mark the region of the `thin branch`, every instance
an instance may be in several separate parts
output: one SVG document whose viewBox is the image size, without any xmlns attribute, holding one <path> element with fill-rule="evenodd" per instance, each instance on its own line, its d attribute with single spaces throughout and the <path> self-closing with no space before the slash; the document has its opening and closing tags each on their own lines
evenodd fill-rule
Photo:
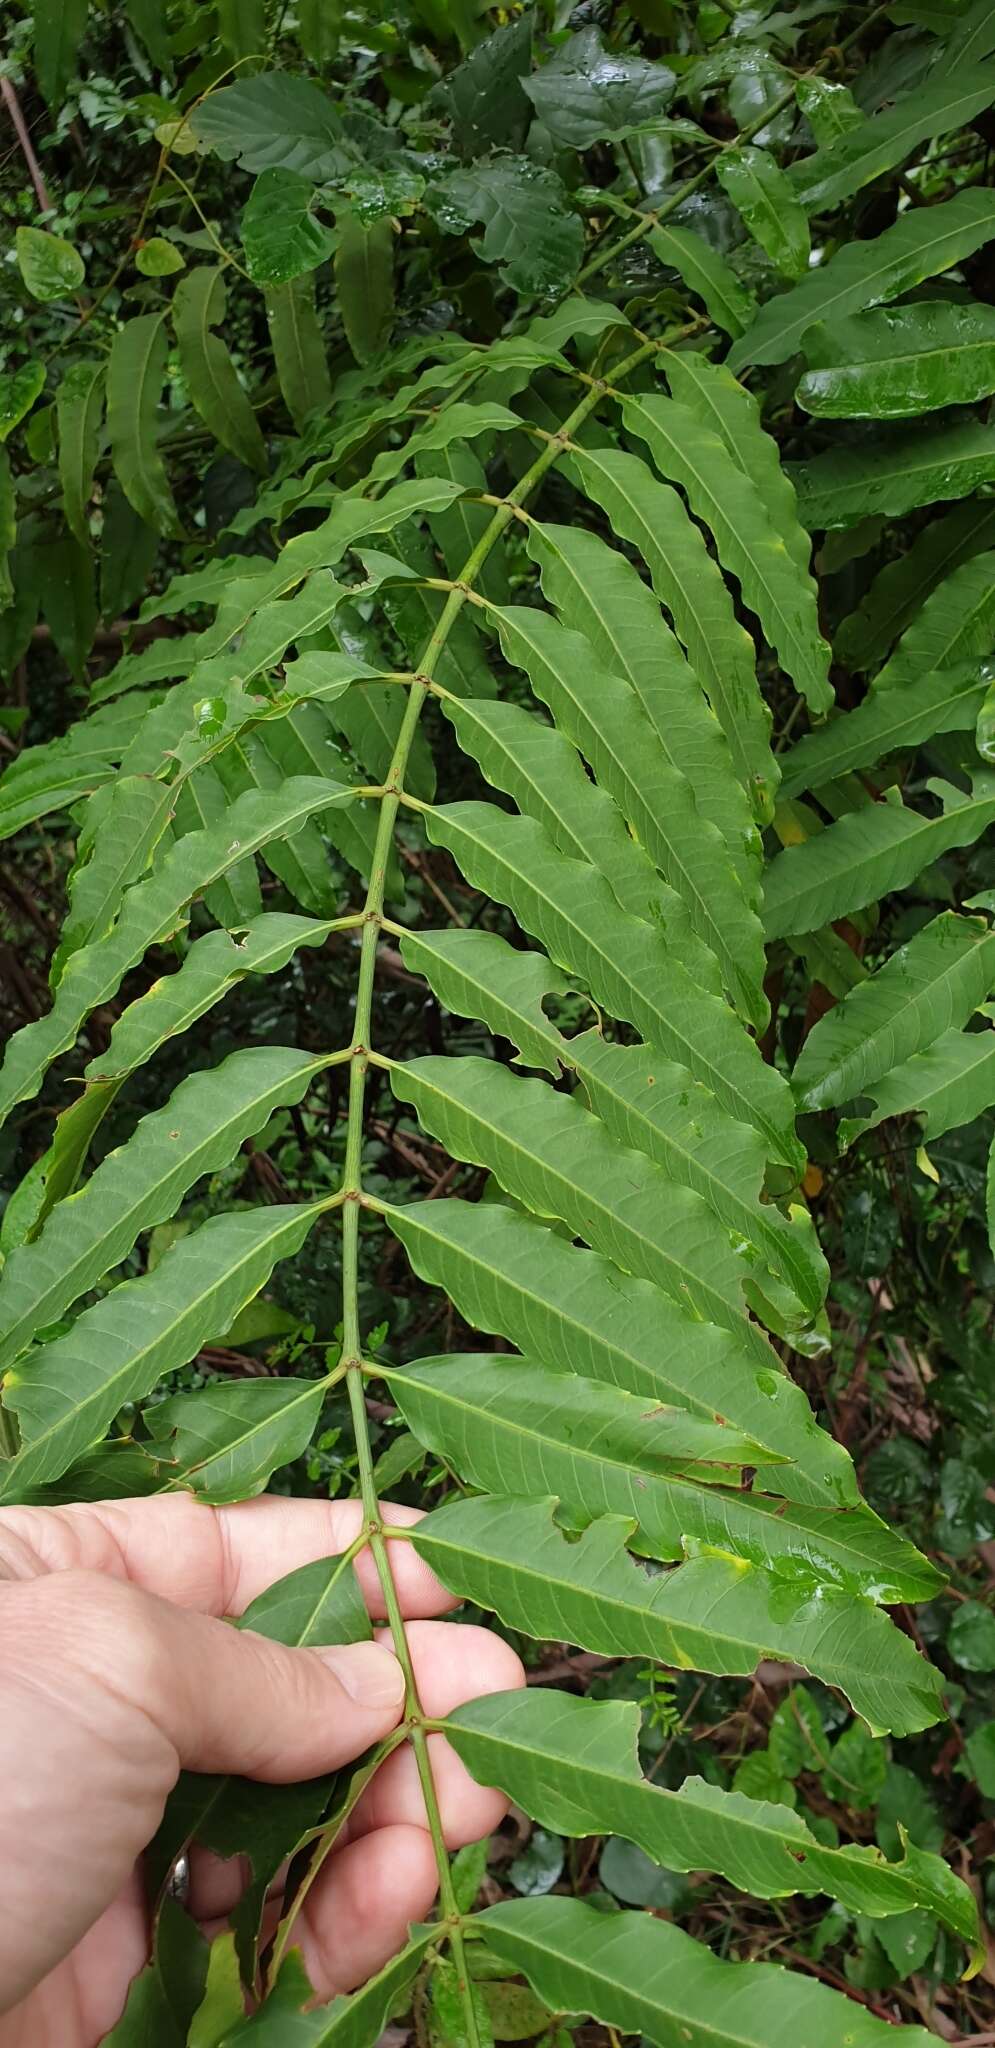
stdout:
<svg viewBox="0 0 995 2048">
<path fill-rule="evenodd" d="M 52 212 L 52 202 L 40 167 L 35 154 L 13 82 L 7 75 L 0 75 L 0 92 L 5 103 L 23 155 L 25 159 L 41 213 Z"/>
</svg>

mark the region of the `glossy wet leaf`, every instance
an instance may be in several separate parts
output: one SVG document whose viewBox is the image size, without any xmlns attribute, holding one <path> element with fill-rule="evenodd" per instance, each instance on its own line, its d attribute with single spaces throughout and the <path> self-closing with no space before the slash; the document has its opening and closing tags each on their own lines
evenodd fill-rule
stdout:
<svg viewBox="0 0 995 2048">
<path fill-rule="evenodd" d="M 776 295 L 762 307 L 750 329 L 731 350 L 728 365 L 735 373 L 748 362 L 781 363 L 799 351 L 808 328 L 898 297 L 919 283 L 954 266 L 995 235 L 995 201 L 988 192 L 968 189 L 924 212 L 913 210 L 899 217 L 895 225 L 871 241 L 851 241 L 787 293 Z"/>
<path fill-rule="evenodd" d="M 797 403 L 816 416 L 836 418 L 904 418 L 950 405 L 975 402 L 995 391 L 995 309 L 979 303 L 945 303 L 940 300 L 904 307 L 888 307 L 810 329 L 803 344 L 808 368 L 796 391 Z"/>
<path fill-rule="evenodd" d="M 580 150 L 605 137 L 623 139 L 655 120 L 667 108 L 676 84 L 674 72 L 666 65 L 605 48 L 598 28 L 587 28 L 568 38 L 545 65 L 526 82 L 525 88 L 538 116 L 556 144 Z"/>
<path fill-rule="evenodd" d="M 965 126 L 991 103 L 995 88 L 995 68 L 959 62 L 950 76 L 931 83 L 929 79 L 914 92 L 903 96 L 792 166 L 788 177 L 808 212 L 825 211 L 897 165 L 931 138 Z"/>
<path fill-rule="evenodd" d="M 247 267 L 254 281 L 264 285 L 285 284 L 323 263 L 336 248 L 333 232 L 316 220 L 311 210 L 314 188 L 312 181 L 297 172 L 278 166 L 264 171 L 256 181 L 242 215 L 241 232 Z"/>
<path fill-rule="evenodd" d="M 15 370 L 0 372 L 0 443 L 4 442 L 12 431 L 30 411 L 43 390 L 45 382 L 45 368 L 42 362 L 32 361 Z"/>
<path fill-rule="evenodd" d="M 802 276 L 809 265 L 810 239 L 807 216 L 790 183 L 770 153 L 752 144 L 726 149 L 717 162 L 717 176 L 750 232 L 782 273 L 791 278 Z"/>
<path fill-rule="evenodd" d="M 429 202 L 439 224 L 446 233 L 463 233 L 480 223 L 484 232 L 471 238 L 471 246 L 484 262 L 497 264 L 502 281 L 517 291 L 543 295 L 563 290 L 579 265 L 583 241 L 582 221 L 570 210 L 567 194 L 557 175 L 524 157 L 503 155 L 451 173 L 431 188 Z"/>
</svg>

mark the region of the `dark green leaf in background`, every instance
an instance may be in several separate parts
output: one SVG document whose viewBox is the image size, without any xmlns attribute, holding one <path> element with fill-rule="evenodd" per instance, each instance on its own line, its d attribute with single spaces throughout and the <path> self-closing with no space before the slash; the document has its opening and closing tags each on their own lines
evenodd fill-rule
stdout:
<svg viewBox="0 0 995 2048">
<path fill-rule="evenodd" d="M 223 272 L 219 269 L 199 268 L 187 274 L 177 286 L 173 301 L 173 315 L 182 369 L 196 410 L 220 443 L 250 467 L 263 473 L 267 466 L 265 445 L 249 398 L 239 380 L 225 341 L 214 331 L 224 322 L 227 299 Z"/>
<path fill-rule="evenodd" d="M 365 225 L 356 212 L 351 209 L 337 213 L 338 244 L 335 252 L 334 271 L 340 310 L 350 348 L 358 363 L 365 365 L 380 352 L 389 334 L 394 312 L 393 261 L 393 228 L 388 218 Z"/>
<path fill-rule="evenodd" d="M 676 83 L 674 72 L 665 65 L 605 49 L 599 29 L 590 27 L 569 38 L 524 86 L 538 115 L 555 143 L 573 149 L 585 149 L 602 138 L 622 139 L 651 124 L 668 107 Z"/>
<path fill-rule="evenodd" d="M 4 442 L 12 431 L 30 411 L 45 386 L 45 366 L 40 362 L 30 361 L 17 370 L 0 372 L 0 443 Z"/>
<path fill-rule="evenodd" d="M 191 124 L 199 140 L 226 160 L 237 160 L 244 170 L 259 172 L 275 167 L 296 171 L 318 183 L 336 179 L 347 169 L 355 153 L 347 141 L 339 112 L 332 97 L 313 81 L 287 72 L 265 72 L 225 86 L 207 96 L 191 117 Z"/>
<path fill-rule="evenodd" d="M 147 525 L 163 533 L 175 530 L 176 510 L 158 443 L 162 422 L 160 402 L 168 355 L 164 313 L 151 313 L 130 319 L 114 336 L 107 371 L 107 425 L 116 474 L 131 505 Z"/>
<path fill-rule="evenodd" d="M 79 48 L 87 23 L 89 0 L 39 0 L 32 9 L 34 66 L 40 89 L 49 108 L 57 112 L 68 84 L 75 72 Z"/>
</svg>

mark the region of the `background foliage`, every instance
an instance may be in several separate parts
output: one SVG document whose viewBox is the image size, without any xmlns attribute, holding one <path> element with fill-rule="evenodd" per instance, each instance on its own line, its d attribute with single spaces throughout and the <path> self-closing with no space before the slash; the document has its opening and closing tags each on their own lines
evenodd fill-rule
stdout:
<svg viewBox="0 0 995 2048">
<path fill-rule="evenodd" d="M 496 10 L 445 0 L 384 12 L 325 0 L 13 2 L 4 34 L 0 374 L 0 951 L 4 1008 L 0 1499 L 62 1500 L 188 1484 L 213 1501 L 261 1490 L 382 1491 L 434 1511 L 420 1542 L 443 1579 L 512 1634 L 536 1680 L 524 1698 L 462 1711 L 450 1739 L 517 1803 L 496 1840 L 455 1860 L 449 1904 L 486 1909 L 459 1970 L 429 1928 L 370 1990 L 310 2021 L 292 1950 L 293 1883 L 276 1956 L 257 1956 L 258 1891 L 238 1914 L 236 1965 L 271 1997 L 245 2022 L 234 1956 L 191 1956 L 191 2041 L 373 2041 L 395 2011 L 420 2043 L 609 2037 L 778 2043 L 995 2039 L 989 1919 L 995 1908 L 995 1462 L 991 1448 L 995 659 L 995 200 L 990 186 L 995 10 L 986 0 L 897 0 L 883 7 L 653 0 Z M 327 1840 L 358 1788 L 353 1776 L 264 1825 L 242 1798 L 213 1819 L 222 1852 L 252 1848 L 257 1888 L 314 1829 Z M 247 1617 L 292 1641 L 361 1631 L 347 1560 Z M 153 1856 L 153 1885 L 206 1816 L 183 1786 Z M 158 1972 L 139 1982 L 115 2041 L 155 2039 Z M 164 1908 L 160 1943 L 192 1938 Z"/>
</svg>

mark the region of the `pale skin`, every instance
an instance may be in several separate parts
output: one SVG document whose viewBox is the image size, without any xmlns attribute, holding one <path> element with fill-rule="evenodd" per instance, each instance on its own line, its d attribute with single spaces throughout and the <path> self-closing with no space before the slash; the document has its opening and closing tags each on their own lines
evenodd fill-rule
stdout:
<svg viewBox="0 0 995 2048">
<path fill-rule="evenodd" d="M 178 1495 L 153 1500 L 0 1512 L 0 1725 L 4 1763 L 0 1821 L 0 2048 L 94 2048 L 121 2014 L 130 1982 L 146 1961 L 148 1931 L 139 1863 L 180 1770 L 231 1772 L 274 1782 L 301 1780 L 342 1766 L 400 1723 L 404 1682 L 384 1629 L 375 1642 L 323 1651 L 286 1648 L 225 1624 L 271 1584 L 299 1566 L 346 1548 L 361 1530 L 360 1504 L 269 1498 L 217 1510 Z M 382 1764 L 309 1894 L 295 1930 L 313 1984 L 322 1999 L 366 1981 L 404 1942 L 408 1925 L 431 1911 L 438 1877 L 413 1755 L 405 1743 Z M 424 1711 L 434 1717 L 477 1695 L 523 1684 L 522 1665 L 507 1644 L 486 1630 L 436 1620 L 455 1604 L 406 1541 L 394 1541 L 390 1553 Z M 500 1794 L 474 1784 L 441 1734 L 429 1737 L 443 1831 L 452 1850 L 490 1833 L 506 1809 Z M 194 1852 L 190 1908 L 210 1935 L 222 1928 L 246 1881 L 243 1869 Z M 373 1559 L 363 1550 L 355 1565 L 372 1617 L 385 1612 Z M 385 1507 L 385 1518 L 404 1527 L 419 1519 L 412 1509 Z"/>
</svg>

